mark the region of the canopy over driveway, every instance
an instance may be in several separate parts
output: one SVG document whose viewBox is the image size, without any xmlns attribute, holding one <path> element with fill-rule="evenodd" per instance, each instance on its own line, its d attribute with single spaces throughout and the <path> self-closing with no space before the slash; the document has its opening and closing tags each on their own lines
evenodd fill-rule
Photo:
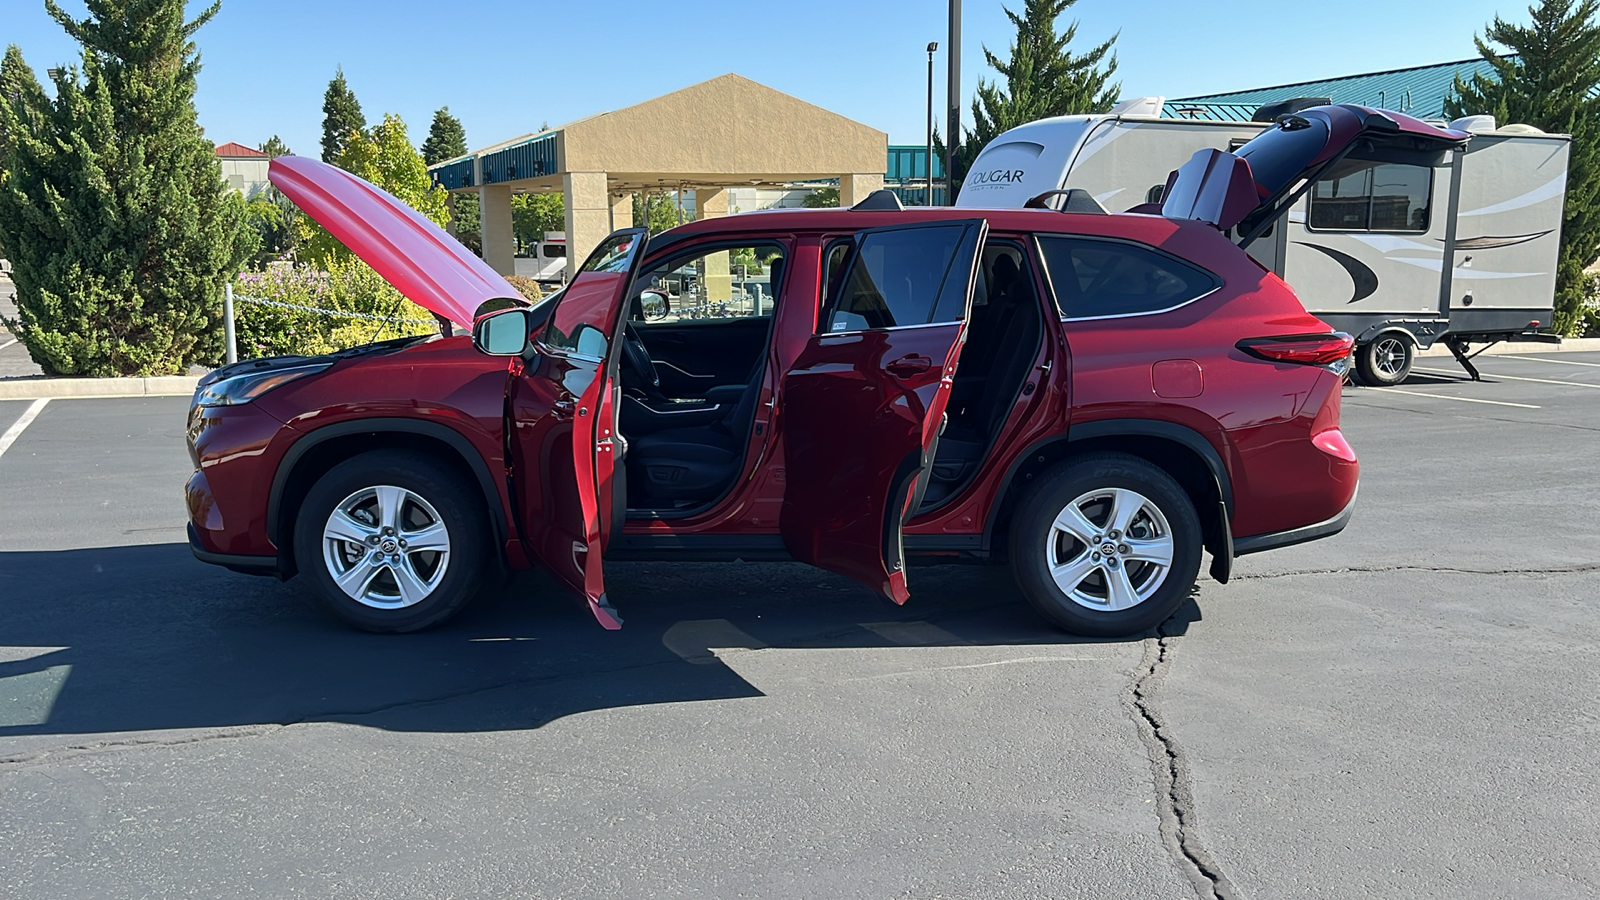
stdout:
<svg viewBox="0 0 1600 900">
<path fill-rule="evenodd" d="M 694 189 L 698 216 L 726 215 L 728 187 L 781 186 L 793 182 L 839 179 L 841 205 L 851 205 L 882 186 L 887 134 L 742 77 L 728 74 L 623 109 L 582 119 L 561 127 L 500 144 L 430 167 L 435 181 L 455 193 L 475 191 L 480 195 L 484 260 L 500 274 L 514 273 L 511 200 L 513 193 L 560 190 L 565 194 L 569 274 L 612 229 L 632 225 L 632 196 L 635 192 Z"/>
</svg>

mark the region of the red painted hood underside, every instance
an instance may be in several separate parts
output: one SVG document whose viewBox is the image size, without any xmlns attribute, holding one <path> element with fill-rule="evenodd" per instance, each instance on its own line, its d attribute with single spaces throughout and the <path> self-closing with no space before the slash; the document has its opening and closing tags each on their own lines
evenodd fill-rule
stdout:
<svg viewBox="0 0 1600 900">
<path fill-rule="evenodd" d="M 308 158 L 281 155 L 270 162 L 269 177 L 272 184 L 410 300 L 461 325 L 470 326 L 477 308 L 488 299 L 517 299 L 521 296 L 506 280 L 444 230 L 389 193 L 334 166 Z"/>
</svg>

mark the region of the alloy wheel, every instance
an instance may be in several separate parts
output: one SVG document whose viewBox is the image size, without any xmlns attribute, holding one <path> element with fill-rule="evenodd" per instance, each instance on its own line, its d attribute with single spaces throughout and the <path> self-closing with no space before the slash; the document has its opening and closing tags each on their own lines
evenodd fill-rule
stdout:
<svg viewBox="0 0 1600 900">
<path fill-rule="evenodd" d="M 1385 337 L 1377 341 L 1373 349 L 1373 364 L 1379 373 L 1389 379 L 1399 378 L 1406 365 L 1407 348 L 1403 340 L 1395 337 Z"/>
<path fill-rule="evenodd" d="M 330 576 L 344 593 L 361 604 L 378 609 L 397 609 L 412 606 L 427 598 L 444 578 L 450 559 L 450 535 L 442 517 L 426 499 L 411 491 L 390 484 L 363 488 L 348 496 L 333 509 L 323 529 L 323 558 Z"/>
<path fill-rule="evenodd" d="M 1122 488 L 1105 488 L 1084 493 L 1063 508 L 1050 527 L 1045 550 L 1049 573 L 1063 593 L 1077 605 L 1096 611 L 1123 611 L 1146 601 L 1164 584 L 1171 570 L 1175 551 L 1172 529 L 1159 507 L 1139 492 Z"/>
</svg>

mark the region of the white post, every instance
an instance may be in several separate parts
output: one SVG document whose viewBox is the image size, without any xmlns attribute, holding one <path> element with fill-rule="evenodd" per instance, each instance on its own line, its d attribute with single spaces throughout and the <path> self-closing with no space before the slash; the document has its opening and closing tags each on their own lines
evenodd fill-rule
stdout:
<svg viewBox="0 0 1600 900">
<path fill-rule="evenodd" d="M 226 362 L 230 364 L 238 362 L 233 297 L 233 287 L 230 281 L 225 287 L 224 310 L 224 322 L 226 349 Z"/>
</svg>

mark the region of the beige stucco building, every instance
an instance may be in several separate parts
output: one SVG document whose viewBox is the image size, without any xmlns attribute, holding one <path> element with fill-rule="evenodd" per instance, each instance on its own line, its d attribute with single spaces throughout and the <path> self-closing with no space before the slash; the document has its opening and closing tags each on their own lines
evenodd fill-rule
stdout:
<svg viewBox="0 0 1600 900">
<path fill-rule="evenodd" d="M 625 108 L 581 119 L 558 128 L 504 142 L 430 168 L 437 182 L 453 192 L 476 192 L 480 198 L 484 258 L 497 272 L 512 274 L 514 263 L 511 199 L 515 192 L 561 191 L 565 195 L 569 274 L 612 229 L 630 226 L 635 192 L 694 190 L 697 217 L 727 214 L 729 188 L 777 187 L 796 182 L 839 179 L 841 205 L 850 205 L 882 186 L 887 134 L 732 73 Z"/>
<path fill-rule="evenodd" d="M 268 177 L 270 158 L 266 153 L 229 141 L 216 147 L 215 152 L 220 164 L 223 178 L 232 188 L 241 192 L 247 199 L 269 186 Z"/>
</svg>

